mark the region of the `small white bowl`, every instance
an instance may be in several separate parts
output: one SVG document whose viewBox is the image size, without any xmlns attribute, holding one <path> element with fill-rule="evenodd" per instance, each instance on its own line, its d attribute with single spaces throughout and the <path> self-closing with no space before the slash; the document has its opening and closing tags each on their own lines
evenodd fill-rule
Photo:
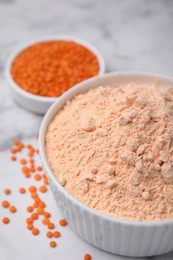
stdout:
<svg viewBox="0 0 173 260">
<path fill-rule="evenodd" d="M 45 97 L 37 95 L 35 95 L 26 91 L 19 86 L 18 85 L 14 80 L 11 74 L 11 67 L 13 62 L 18 55 L 27 48 L 35 43 L 44 42 L 55 40 L 73 41 L 77 43 L 82 45 L 87 48 L 96 55 L 97 58 L 99 63 L 99 71 L 98 75 L 102 75 L 105 71 L 105 63 L 103 58 L 101 54 L 96 48 L 86 41 L 83 40 L 75 37 L 70 36 L 58 35 L 59 36 L 55 36 L 40 38 L 38 38 L 24 44 L 16 49 L 9 59 L 6 66 L 6 72 L 5 70 L 7 80 L 11 89 L 11 91 L 15 100 L 16 100 L 18 104 L 27 109 L 33 112 L 44 114 L 53 103 L 53 102 L 59 98 L 59 97 L 52 98 L 50 97 Z"/>
<path fill-rule="evenodd" d="M 39 135 L 39 146 L 41 159 L 47 175 L 49 179 L 50 185 L 56 201 L 61 212 L 68 222 L 70 226 L 78 235 L 89 243 L 103 250 L 116 254 L 134 257 L 140 257 L 158 255 L 169 252 L 173 250 L 173 219 L 155 222 L 144 222 L 130 221 L 111 217 L 98 212 L 81 203 L 72 196 L 63 188 L 54 175 L 48 164 L 45 151 L 45 135 L 49 124 L 58 111 L 62 109 L 66 102 L 66 101 L 71 100 L 74 96 L 85 92 L 91 88 L 95 88 L 101 85 L 104 86 L 113 86 L 124 83 L 135 81 L 147 84 L 159 82 L 160 86 L 164 86 L 168 85 L 173 87 L 173 79 L 166 77 L 157 75 L 131 72 L 125 72 L 123 73 L 113 73 L 95 77 L 85 81 L 68 90 L 67 92 L 63 94 L 49 110 L 45 116 L 42 123 Z"/>
</svg>

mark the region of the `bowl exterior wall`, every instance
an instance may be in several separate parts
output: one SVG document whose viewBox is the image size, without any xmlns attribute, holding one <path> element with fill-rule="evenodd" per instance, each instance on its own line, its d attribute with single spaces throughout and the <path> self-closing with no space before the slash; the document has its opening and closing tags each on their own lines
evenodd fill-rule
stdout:
<svg viewBox="0 0 173 260">
<path fill-rule="evenodd" d="M 27 97 L 23 95 L 19 92 L 16 91 L 12 88 L 10 88 L 12 95 L 14 99 L 19 105 L 28 110 L 35 113 L 41 114 L 45 114 L 46 112 L 50 107 L 53 103 L 53 101 L 45 101 L 43 102 L 38 100 L 30 99 Z"/>
</svg>

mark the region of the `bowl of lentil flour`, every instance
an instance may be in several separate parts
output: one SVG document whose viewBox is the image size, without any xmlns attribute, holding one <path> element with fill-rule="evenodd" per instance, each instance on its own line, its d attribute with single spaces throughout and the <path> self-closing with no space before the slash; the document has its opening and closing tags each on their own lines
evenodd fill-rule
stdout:
<svg viewBox="0 0 173 260">
<path fill-rule="evenodd" d="M 134 257 L 142 257 L 162 254 L 173 250 L 173 162 L 172 158 L 173 148 L 173 79 L 159 75 L 131 72 L 107 74 L 87 80 L 70 89 L 59 98 L 46 114 L 41 126 L 39 137 L 40 154 L 44 168 L 50 181 L 51 188 L 59 208 L 73 230 L 82 238 L 95 246 L 112 253 Z"/>
<path fill-rule="evenodd" d="M 15 100 L 23 107 L 32 111 L 35 112 L 44 114 L 53 102 L 66 91 L 78 83 L 92 77 L 103 74 L 105 70 L 105 66 L 103 58 L 99 51 L 89 43 L 78 38 L 66 36 L 57 36 L 55 37 L 46 37 L 29 42 L 19 47 L 10 57 L 6 69 L 6 76 L 11 90 Z"/>
</svg>

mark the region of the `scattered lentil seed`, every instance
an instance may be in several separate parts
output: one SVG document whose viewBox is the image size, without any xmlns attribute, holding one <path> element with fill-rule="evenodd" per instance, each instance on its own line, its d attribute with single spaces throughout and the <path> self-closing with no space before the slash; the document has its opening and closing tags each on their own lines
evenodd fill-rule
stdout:
<svg viewBox="0 0 173 260">
<path fill-rule="evenodd" d="M 22 195 L 23 194 L 26 192 L 25 188 L 21 187 L 20 189 L 19 187 L 19 191 Z"/>
<path fill-rule="evenodd" d="M 33 228 L 33 224 L 28 224 L 27 227 L 28 230 L 32 230 Z"/>
<path fill-rule="evenodd" d="M 62 218 L 59 222 L 60 225 L 64 227 L 67 225 L 67 221 L 63 219 Z"/>
<path fill-rule="evenodd" d="M 20 140 L 15 140 L 14 142 L 14 146 L 15 144 L 17 146 L 21 144 Z"/>
<path fill-rule="evenodd" d="M 48 238 L 52 238 L 53 237 L 53 233 L 50 231 L 49 230 L 46 234 Z"/>
<path fill-rule="evenodd" d="M 34 199 L 38 206 L 36 207 L 40 207 L 39 206 L 40 201 L 41 201 L 39 197 L 38 197 L 34 198 Z"/>
<path fill-rule="evenodd" d="M 33 212 L 33 207 L 29 206 L 27 208 L 28 213 L 29 212 Z"/>
<path fill-rule="evenodd" d="M 32 234 L 36 236 L 39 234 L 39 229 L 35 228 L 32 229 Z"/>
<path fill-rule="evenodd" d="M 46 218 L 50 218 L 51 216 L 52 215 L 48 212 L 44 212 L 44 217 Z"/>
<path fill-rule="evenodd" d="M 20 161 L 20 164 L 25 165 L 26 165 L 27 162 L 26 159 L 22 158 Z"/>
<path fill-rule="evenodd" d="M 44 220 L 43 218 L 42 223 L 48 227 L 50 229 L 54 229 L 55 225 L 48 219 L 52 216 L 49 212 L 44 212 L 44 208 L 46 207 L 45 201 L 44 203 L 39 197 L 37 193 L 37 189 L 35 186 L 31 186 L 30 185 L 29 190 L 31 192 L 31 196 L 34 200 L 35 201 L 33 205 L 34 206 L 29 206 L 28 205 L 27 210 L 29 213 L 33 212 L 34 208 L 37 208 L 36 213 L 33 213 L 30 217 L 26 219 L 27 226 L 26 226 L 28 230 L 31 230 L 33 235 L 37 235 L 39 234 L 39 230 L 33 226 L 33 221 L 37 219 L 38 219 L 39 215 L 44 215 Z M 31 176 L 30 172 L 35 172 L 35 162 L 33 158 L 32 158 L 28 160 L 28 161 L 31 165 L 30 167 L 24 166 L 21 167 L 22 172 L 23 172 L 25 177 L 27 178 Z M 48 185 L 48 179 L 46 175 L 45 174 L 39 175 L 41 174 L 37 173 L 34 178 L 37 179 L 43 179 L 42 181 L 45 185 L 42 185 L 39 189 L 43 193 L 47 191 L 47 187 L 45 186 L 46 185 Z M 18 147 L 16 148 L 12 148 L 10 152 L 15 153 L 19 152 L 25 147 L 20 141 L 16 140 L 14 144 Z M 35 149 L 30 145 L 27 146 L 28 150 L 29 148 L 28 156 L 33 157 L 34 153 L 38 153 L 39 151 Z M 17 211 L 15 206 L 9 206 L 7 201 L 5 201 L 1 203 L 6 207 L 10 207 L 9 209 L 11 213 L 15 213 Z M 58 237 L 61 235 L 59 231 L 51 232 L 50 231 L 46 233 L 48 237 Z M 26 165 L 27 161 L 27 159 L 23 158 L 19 160 L 21 165 Z M 21 187 L 20 186 L 19 191 L 21 194 L 26 192 L 25 188 Z M 6 224 L 10 222 L 9 218 L 5 218 L 1 221 Z M 4 192 L 7 195 L 11 193 L 11 189 L 5 189 Z M 41 171 L 43 170 L 41 166 L 37 166 L 37 171 Z M 11 160 L 16 160 L 16 159 L 15 155 L 10 158 L 14 157 L 15 158 Z M 54 243 L 56 241 L 52 241 L 54 245 Z"/>
<path fill-rule="evenodd" d="M 55 231 L 53 234 L 54 237 L 57 238 L 61 236 L 61 233 L 59 231 Z"/>
<path fill-rule="evenodd" d="M 33 219 L 31 218 L 27 218 L 26 221 L 27 224 L 32 224 L 33 223 Z"/>
<path fill-rule="evenodd" d="M 55 225 L 52 223 L 48 223 L 48 229 L 54 229 Z"/>
<path fill-rule="evenodd" d="M 42 180 L 41 179 L 41 175 L 39 174 L 35 174 L 34 179 L 38 181 Z"/>
<path fill-rule="evenodd" d="M 32 192 L 31 195 L 32 198 L 34 199 L 38 197 L 38 194 L 36 192 Z"/>
<path fill-rule="evenodd" d="M 31 176 L 29 172 L 28 172 L 23 175 L 27 178 L 31 178 L 29 177 Z"/>
<path fill-rule="evenodd" d="M 10 204 L 9 202 L 5 200 L 6 201 L 2 201 L 2 207 L 7 208 L 11 205 Z"/>
<path fill-rule="evenodd" d="M 57 243 L 54 241 L 50 241 L 50 246 L 54 248 L 55 246 L 56 248 Z"/>
<path fill-rule="evenodd" d="M 9 210 L 10 210 L 11 213 L 15 213 L 17 210 L 15 206 L 10 206 Z"/>
<path fill-rule="evenodd" d="M 46 185 L 50 184 L 48 183 L 48 179 L 46 178 L 45 177 L 43 181 L 45 185 Z"/>
<path fill-rule="evenodd" d="M 84 259 L 85 260 L 91 260 L 91 255 L 89 254 L 85 254 Z"/>
<path fill-rule="evenodd" d="M 31 158 L 29 161 L 31 164 L 34 164 L 35 160 L 34 162 L 34 159 Z"/>
<path fill-rule="evenodd" d="M 34 167 L 33 163 L 29 169 L 31 173 L 32 171 L 32 173 L 35 172 L 35 165 Z"/>
<path fill-rule="evenodd" d="M 36 210 L 37 214 L 42 215 L 44 213 L 44 209 L 42 208 L 37 208 L 37 212 Z"/>
<path fill-rule="evenodd" d="M 4 193 L 7 195 L 11 194 L 11 190 L 7 188 L 7 189 L 4 190 Z"/>
<path fill-rule="evenodd" d="M 24 173 L 28 173 L 29 172 L 29 168 L 25 166 L 22 167 L 22 172 Z"/>
<path fill-rule="evenodd" d="M 33 150 L 33 146 L 29 144 L 29 145 L 26 146 L 27 148 Z"/>
<path fill-rule="evenodd" d="M 45 193 L 47 190 L 46 186 L 44 185 L 42 186 L 41 186 L 39 190 L 41 191 L 39 192 Z"/>
<path fill-rule="evenodd" d="M 37 220 L 38 218 L 38 214 L 37 213 L 33 213 L 31 216 L 32 221 L 33 220 Z"/>
<path fill-rule="evenodd" d="M 11 160 L 13 161 L 17 161 L 15 160 L 17 159 L 16 156 L 11 156 Z"/>
<path fill-rule="evenodd" d="M 39 203 L 35 202 L 33 205 L 34 208 L 37 208 L 39 205 Z"/>
<path fill-rule="evenodd" d="M 8 224 L 10 221 L 11 220 L 7 217 L 4 217 L 2 220 L 2 221 L 4 224 Z"/>
<path fill-rule="evenodd" d="M 30 157 L 33 157 L 34 155 L 34 151 L 30 150 L 28 153 L 29 158 Z"/>
<path fill-rule="evenodd" d="M 39 204 L 39 207 L 44 208 L 46 207 L 46 204 L 45 203 L 41 201 Z"/>
<path fill-rule="evenodd" d="M 48 225 L 50 222 L 48 218 L 44 218 L 42 221 L 42 222 L 44 225 Z"/>
<path fill-rule="evenodd" d="M 13 148 L 9 151 L 11 151 L 11 153 L 15 154 L 17 151 L 15 148 Z"/>
<path fill-rule="evenodd" d="M 43 170 L 41 166 L 38 166 L 37 169 L 38 171 L 42 171 Z"/>
<path fill-rule="evenodd" d="M 37 190 L 38 189 L 34 186 L 30 186 L 29 189 L 30 192 L 36 192 Z"/>
</svg>

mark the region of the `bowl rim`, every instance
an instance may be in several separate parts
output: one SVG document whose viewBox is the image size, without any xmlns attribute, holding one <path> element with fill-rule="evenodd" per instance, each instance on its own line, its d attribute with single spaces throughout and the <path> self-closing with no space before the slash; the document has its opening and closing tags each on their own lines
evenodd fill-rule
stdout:
<svg viewBox="0 0 173 260">
<path fill-rule="evenodd" d="M 98 75 L 100 75 L 104 74 L 105 70 L 105 62 L 103 56 L 99 50 L 93 45 L 89 42 L 80 38 L 74 36 L 57 34 L 59 35 L 54 35 L 39 37 L 37 37 L 31 40 L 19 45 L 16 48 L 11 54 L 8 59 L 6 65 L 5 71 L 5 75 L 10 87 L 19 94 L 29 99 L 41 102 L 54 102 L 60 96 L 56 97 L 48 97 L 36 95 L 26 91 L 19 86 L 15 81 L 12 76 L 11 71 L 11 67 L 13 62 L 18 55 L 23 51 L 32 45 L 38 43 L 52 41 L 56 41 L 60 40 L 67 41 L 73 41 L 76 43 L 80 44 L 88 49 L 96 55 L 99 65 L 99 70 Z"/>
<path fill-rule="evenodd" d="M 101 218 L 105 221 L 107 221 L 118 224 L 124 224 L 139 227 L 143 226 L 148 228 L 152 226 L 157 227 L 162 226 L 173 225 L 173 219 L 169 219 L 157 221 L 140 221 L 130 220 L 113 217 L 93 209 L 79 201 L 73 196 L 62 186 L 58 180 L 54 175 L 50 168 L 46 158 L 45 147 L 45 136 L 49 123 L 55 115 L 58 110 L 56 108 L 59 102 L 63 101 L 70 93 L 72 94 L 77 88 L 82 88 L 83 84 L 87 84 L 96 80 L 99 78 L 103 79 L 112 76 L 128 76 L 126 75 L 134 76 L 153 77 L 153 79 L 156 78 L 163 80 L 171 81 L 173 85 L 173 78 L 166 76 L 158 74 L 143 72 L 137 71 L 139 72 L 129 71 L 131 72 L 125 71 L 127 72 L 119 72 L 107 73 L 103 75 L 93 77 L 82 82 L 77 84 L 64 93 L 48 110 L 43 119 L 41 125 L 39 132 L 39 139 L 38 137 L 39 145 L 39 152 L 42 163 L 46 173 L 51 180 L 54 184 L 61 192 L 61 193 L 79 207 L 83 209 L 84 211 L 89 213 L 97 217 Z"/>
</svg>

